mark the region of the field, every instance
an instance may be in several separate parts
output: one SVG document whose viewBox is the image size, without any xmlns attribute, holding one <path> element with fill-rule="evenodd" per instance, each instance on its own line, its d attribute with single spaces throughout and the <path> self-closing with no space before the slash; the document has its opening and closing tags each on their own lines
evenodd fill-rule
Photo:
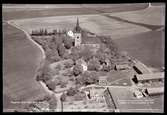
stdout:
<svg viewBox="0 0 167 115">
<path fill-rule="evenodd" d="M 160 68 L 160 67 L 164 66 L 164 48 L 165 44 L 164 39 L 165 41 L 164 32 L 162 31 L 149 31 L 151 32 L 147 32 L 135 35 L 121 39 L 114 40 L 118 45 L 120 49 L 128 52 L 130 56 L 132 56 L 140 60 L 140 61 L 148 66 L 156 68 Z"/>
<path fill-rule="evenodd" d="M 25 100 L 23 101 L 29 100 L 29 101 L 45 94 L 46 94 L 44 90 L 42 88 L 40 84 L 35 81 L 35 71 L 38 65 L 39 60 L 40 60 L 39 56 L 41 55 L 39 49 L 34 46 L 28 39 L 24 39 L 27 37 L 23 34 L 23 32 L 9 25 L 5 24 L 3 24 L 3 74 L 3 94 L 4 100 L 3 98 L 4 104 L 4 109 L 8 109 L 21 108 L 22 106 L 23 105 L 17 106 L 20 104 L 12 104 L 11 101 Z"/>
<path fill-rule="evenodd" d="M 136 26 L 137 25 L 122 22 L 112 19 L 110 19 L 104 16 L 100 15 L 75 15 L 71 16 L 61 16 L 55 17 L 37 18 L 28 19 L 18 20 L 11 20 L 18 25 L 23 29 L 29 32 L 31 32 L 33 27 L 33 29 L 47 28 L 48 30 L 57 29 L 71 29 L 75 27 L 77 17 L 79 18 L 80 24 L 81 27 L 89 30 L 90 31 L 100 35 L 110 35 L 113 39 L 117 39 L 124 36 L 128 36 L 132 34 L 132 31 L 134 35 L 135 34 L 145 32 L 150 30 L 144 27 Z M 130 29 L 127 29 L 128 28 Z"/>
<path fill-rule="evenodd" d="M 125 11 L 126 8 L 126 11 L 142 9 L 147 7 L 148 5 L 149 4 L 142 3 L 140 4 L 124 4 L 124 7 L 123 7 L 119 4 L 104 4 L 100 5 L 94 4 L 90 5 L 86 4 L 78 5 L 50 5 L 52 6 L 46 5 L 22 5 L 21 9 L 19 5 L 12 6 L 14 7 L 8 5 L 8 7 L 7 8 L 4 4 L 3 7 L 2 13 L 3 17 L 3 20 L 20 19 L 27 18 L 42 17 L 55 16 L 72 15 L 92 14 L 95 14 L 103 12 L 118 12 Z M 50 8 L 47 7 L 49 6 Z"/>
</svg>

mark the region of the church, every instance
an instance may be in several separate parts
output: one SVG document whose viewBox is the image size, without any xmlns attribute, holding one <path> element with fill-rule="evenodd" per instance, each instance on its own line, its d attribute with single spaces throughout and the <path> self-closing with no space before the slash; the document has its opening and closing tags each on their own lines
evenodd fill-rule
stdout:
<svg viewBox="0 0 167 115">
<path fill-rule="evenodd" d="M 81 27 L 79 25 L 79 21 L 77 17 L 77 21 L 76 26 L 73 31 L 74 35 L 74 41 L 75 39 L 74 44 L 75 46 L 79 46 L 81 44 L 82 40 L 81 36 L 82 38 L 81 31 Z"/>
<path fill-rule="evenodd" d="M 77 22 L 75 28 L 74 28 L 72 32 L 71 30 L 72 35 L 72 39 L 74 39 L 74 46 L 87 45 L 95 46 L 95 48 L 98 44 L 99 46 L 100 41 L 97 36 L 93 33 L 92 33 L 85 29 L 82 29 L 79 24 L 79 20 L 77 17 Z"/>
</svg>

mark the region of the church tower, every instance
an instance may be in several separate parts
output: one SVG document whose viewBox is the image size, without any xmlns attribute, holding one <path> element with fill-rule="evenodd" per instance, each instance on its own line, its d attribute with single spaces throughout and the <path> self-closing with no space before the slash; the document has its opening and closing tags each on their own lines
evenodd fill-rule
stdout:
<svg viewBox="0 0 167 115">
<path fill-rule="evenodd" d="M 79 25 L 79 21 L 77 17 L 77 21 L 76 26 L 74 29 L 74 34 L 75 46 L 79 46 L 80 45 L 82 41 L 81 36 L 81 29 Z"/>
</svg>

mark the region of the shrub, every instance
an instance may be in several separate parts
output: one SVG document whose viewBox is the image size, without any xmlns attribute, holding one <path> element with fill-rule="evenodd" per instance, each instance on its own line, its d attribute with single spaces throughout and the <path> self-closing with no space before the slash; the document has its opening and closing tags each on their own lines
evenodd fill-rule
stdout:
<svg viewBox="0 0 167 115">
<path fill-rule="evenodd" d="M 63 103 L 66 99 L 66 96 L 68 96 L 64 93 L 63 93 L 60 98 L 60 99 Z"/>
<path fill-rule="evenodd" d="M 67 91 L 67 96 L 73 96 L 77 93 L 77 89 L 71 88 L 68 90 Z"/>
<path fill-rule="evenodd" d="M 73 71 L 72 70 L 68 70 L 62 74 L 65 76 L 69 76 L 69 77 L 73 76 Z"/>
<path fill-rule="evenodd" d="M 93 54 L 93 52 L 87 47 L 86 47 L 79 53 L 80 57 L 81 57 L 87 62 L 92 58 Z"/>
<path fill-rule="evenodd" d="M 74 97 L 76 101 L 79 101 L 84 99 L 85 97 L 85 93 L 78 92 L 75 96 L 76 97 Z"/>
<path fill-rule="evenodd" d="M 79 49 L 75 47 L 71 48 L 71 51 L 70 58 L 74 61 L 78 60 L 80 57 L 79 53 Z"/>
<path fill-rule="evenodd" d="M 65 53 L 65 47 L 61 44 L 59 44 L 57 48 L 58 53 L 60 57 L 64 57 L 63 56 Z"/>
<path fill-rule="evenodd" d="M 74 65 L 74 61 L 72 60 L 69 61 L 65 63 L 64 64 L 65 68 L 70 68 Z"/>
<path fill-rule="evenodd" d="M 65 38 L 64 41 L 64 45 L 66 49 L 70 49 L 71 48 L 73 44 L 71 39 L 69 38 Z"/>
<path fill-rule="evenodd" d="M 54 110 L 57 108 L 57 100 L 55 95 L 52 95 L 49 101 L 49 109 Z"/>
<path fill-rule="evenodd" d="M 86 71 L 78 77 L 76 79 L 76 83 L 80 85 L 88 85 L 93 84 L 98 82 L 98 76 L 96 72 L 91 72 L 91 73 Z"/>
<path fill-rule="evenodd" d="M 76 77 L 77 76 L 82 73 L 83 70 L 82 66 L 77 64 L 77 66 L 76 64 L 73 69 L 73 73 Z"/>
<path fill-rule="evenodd" d="M 100 69 L 100 63 L 97 59 L 96 57 L 95 59 L 91 59 L 88 64 L 88 70 L 93 71 L 99 71 Z"/>
<path fill-rule="evenodd" d="M 61 82 L 60 85 L 61 88 L 65 88 L 67 84 L 67 82 Z"/>
</svg>

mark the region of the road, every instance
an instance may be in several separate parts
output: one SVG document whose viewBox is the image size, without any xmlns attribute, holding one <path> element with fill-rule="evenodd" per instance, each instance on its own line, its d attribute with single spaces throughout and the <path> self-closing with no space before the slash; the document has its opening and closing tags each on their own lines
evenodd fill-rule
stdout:
<svg viewBox="0 0 167 115">
<path fill-rule="evenodd" d="M 57 101 L 57 112 L 62 112 L 62 108 L 61 99 L 60 99 L 62 94 L 64 93 L 55 93 L 55 94 Z"/>
</svg>

